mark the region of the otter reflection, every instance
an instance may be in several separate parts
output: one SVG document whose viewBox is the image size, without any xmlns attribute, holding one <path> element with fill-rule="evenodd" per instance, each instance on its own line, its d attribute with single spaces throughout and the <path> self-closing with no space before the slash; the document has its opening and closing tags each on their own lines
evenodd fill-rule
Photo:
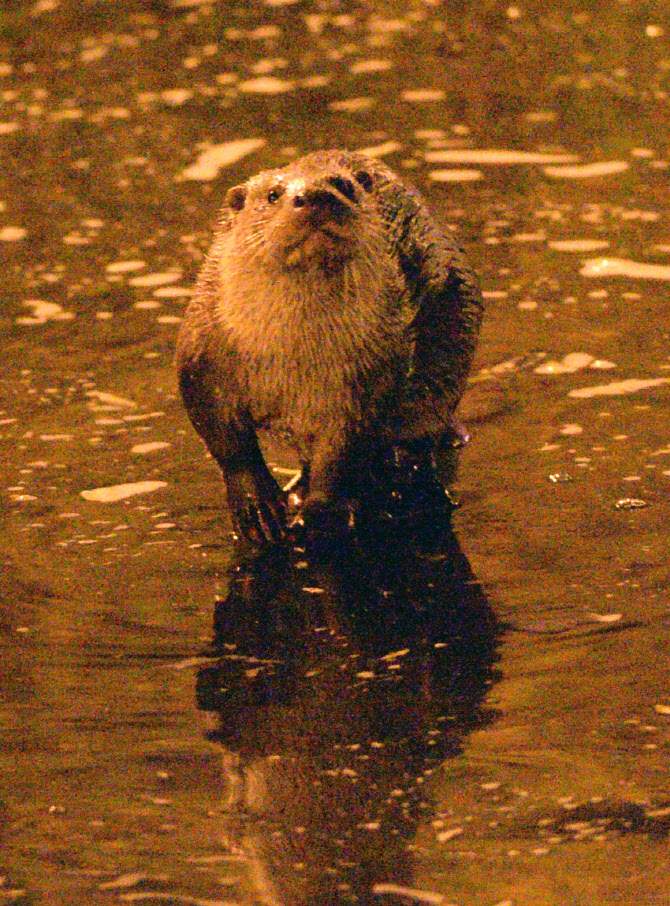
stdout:
<svg viewBox="0 0 670 906">
<path fill-rule="evenodd" d="M 200 668 L 197 690 L 199 708 L 218 713 L 217 729 L 209 735 L 223 747 L 225 798 L 222 843 L 240 856 L 248 874 L 245 901 L 282 906 L 410 902 L 392 890 L 413 885 L 412 857 L 408 847 L 419 825 L 431 819 L 430 805 L 423 796 L 423 781 L 443 760 L 459 753 L 464 735 L 489 719 L 482 702 L 492 681 L 498 633 L 492 611 L 453 533 L 449 533 L 439 554 L 428 556 L 407 550 L 399 543 L 349 545 L 325 562 L 309 562 L 298 548 L 288 557 L 270 553 L 232 568 L 227 597 L 216 605 L 214 651 L 216 662 Z"/>
</svg>

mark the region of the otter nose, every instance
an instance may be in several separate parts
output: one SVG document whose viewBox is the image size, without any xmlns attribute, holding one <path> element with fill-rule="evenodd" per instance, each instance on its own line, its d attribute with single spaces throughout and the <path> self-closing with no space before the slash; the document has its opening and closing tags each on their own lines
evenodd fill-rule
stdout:
<svg viewBox="0 0 670 906">
<path fill-rule="evenodd" d="M 293 199 L 293 205 L 297 208 L 308 206 L 313 214 L 339 219 L 343 218 L 349 213 L 356 203 L 357 199 L 354 183 L 342 175 L 335 175 L 326 179 L 313 184 L 306 185 L 303 190 L 297 193 Z"/>
</svg>

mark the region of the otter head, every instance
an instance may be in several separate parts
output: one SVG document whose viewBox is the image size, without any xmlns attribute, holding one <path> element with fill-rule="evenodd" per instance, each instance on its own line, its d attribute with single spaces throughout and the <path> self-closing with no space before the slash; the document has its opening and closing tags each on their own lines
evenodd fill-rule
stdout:
<svg viewBox="0 0 670 906">
<path fill-rule="evenodd" d="M 366 170 L 351 172 L 340 168 L 308 171 L 290 165 L 283 169 L 261 173 L 242 185 L 235 186 L 228 191 L 226 201 L 232 232 L 238 242 L 242 240 L 247 254 L 257 263 L 286 270 L 306 270 L 315 266 L 327 271 L 335 269 L 351 260 L 357 254 L 357 247 L 365 233 L 380 220 L 370 194 L 374 181 Z"/>
</svg>

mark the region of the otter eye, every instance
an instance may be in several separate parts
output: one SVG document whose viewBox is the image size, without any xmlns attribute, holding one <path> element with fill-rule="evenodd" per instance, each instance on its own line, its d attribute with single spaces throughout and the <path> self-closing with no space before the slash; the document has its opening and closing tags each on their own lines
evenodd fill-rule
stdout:
<svg viewBox="0 0 670 906">
<path fill-rule="evenodd" d="M 364 170 L 360 170 L 355 173 L 354 177 L 361 187 L 367 192 L 371 191 L 373 187 L 373 177 L 368 171 Z"/>
<path fill-rule="evenodd" d="M 239 185 L 231 188 L 226 195 L 226 202 L 231 209 L 236 212 L 242 210 L 245 204 L 247 196 L 247 187 L 243 185 Z"/>
<path fill-rule="evenodd" d="M 284 190 L 280 187 L 275 187 L 270 189 L 267 195 L 267 200 L 270 205 L 276 204 L 281 198 Z"/>
</svg>

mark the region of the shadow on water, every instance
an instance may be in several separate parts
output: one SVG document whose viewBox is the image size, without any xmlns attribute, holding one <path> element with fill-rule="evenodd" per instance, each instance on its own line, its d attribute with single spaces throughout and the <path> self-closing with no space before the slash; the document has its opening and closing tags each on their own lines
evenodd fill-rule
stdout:
<svg viewBox="0 0 670 906">
<path fill-rule="evenodd" d="M 251 899 L 264 904 L 404 903 L 413 901 L 411 841 L 420 823 L 431 819 L 430 805 L 422 793 L 422 782 L 446 759 L 459 754 L 465 734 L 491 720 L 483 701 L 494 678 L 499 629 L 487 600 L 451 530 L 438 554 L 424 555 L 397 542 L 348 545 L 326 560 L 308 561 L 300 547 L 280 554 L 267 554 L 232 566 L 228 596 L 216 603 L 213 660 L 200 668 L 197 685 L 198 708 L 219 714 L 210 738 L 222 746 L 226 798 L 221 841 L 247 864 Z"/>
</svg>

